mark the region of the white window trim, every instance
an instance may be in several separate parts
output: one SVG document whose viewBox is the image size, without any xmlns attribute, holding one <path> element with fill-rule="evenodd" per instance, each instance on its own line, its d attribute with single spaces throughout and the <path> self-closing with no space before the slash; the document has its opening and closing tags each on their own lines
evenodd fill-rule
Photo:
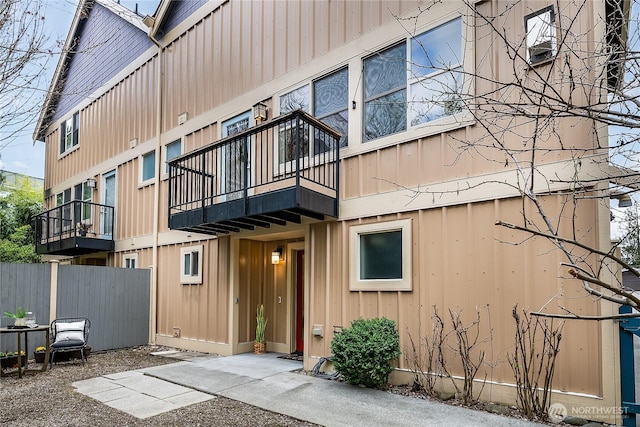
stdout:
<svg viewBox="0 0 640 427">
<path fill-rule="evenodd" d="M 184 138 L 178 138 L 162 146 L 162 165 L 163 165 L 162 169 L 161 180 L 166 180 L 169 178 L 169 174 L 167 160 L 167 146 L 168 146 L 179 141 L 181 149 L 180 155 L 184 154 Z"/>
<path fill-rule="evenodd" d="M 79 121 L 80 119 L 79 115 L 79 111 L 76 111 L 71 114 L 71 116 L 61 121 L 57 129 L 61 130 L 62 124 L 65 124 L 65 133 L 64 137 L 65 141 L 65 146 L 63 151 L 60 151 L 60 141 L 58 141 L 58 160 L 68 155 L 78 149 L 80 145 L 80 137 L 79 133 L 80 129 L 80 125 Z M 70 120 L 71 122 L 71 136 L 72 140 L 71 142 L 71 146 L 67 147 L 66 140 L 67 129 L 67 125 Z M 74 145 L 73 136 L 75 131 L 74 126 L 75 116 L 78 115 L 78 135 Z M 60 137 L 62 138 L 62 134 Z"/>
<path fill-rule="evenodd" d="M 180 249 L 180 284 L 202 284 L 203 260 L 203 245 L 198 245 L 194 246 L 184 247 Z M 184 274 L 184 259 L 186 254 L 198 253 L 198 271 L 196 274 L 192 274 L 188 276 Z"/>
<path fill-rule="evenodd" d="M 412 219 L 404 219 L 393 221 L 369 224 L 355 225 L 351 226 L 349 236 L 350 266 L 350 274 L 349 287 L 350 291 L 412 291 Z M 402 233 L 402 279 L 370 280 L 361 280 L 359 276 L 360 272 L 360 241 L 359 236 L 364 234 L 380 233 L 400 230 Z"/>
<path fill-rule="evenodd" d="M 143 154 L 138 157 L 139 163 L 139 181 L 138 188 L 144 187 L 155 183 L 157 176 L 157 154 L 156 150 L 152 150 Z M 143 180 L 144 160 L 145 157 L 151 154 L 151 153 L 155 153 L 154 166 L 154 176 L 146 180 Z"/>
<path fill-rule="evenodd" d="M 138 268 L 138 253 L 129 253 L 127 254 L 123 254 L 122 259 L 122 268 L 130 268 L 132 267 L 127 267 L 127 260 L 133 260 L 136 266 L 132 268 Z"/>
</svg>

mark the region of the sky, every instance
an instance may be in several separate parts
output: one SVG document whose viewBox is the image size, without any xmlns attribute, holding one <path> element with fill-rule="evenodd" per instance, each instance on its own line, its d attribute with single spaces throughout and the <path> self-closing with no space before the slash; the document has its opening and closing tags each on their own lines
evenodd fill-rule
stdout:
<svg viewBox="0 0 640 427">
<path fill-rule="evenodd" d="M 40 178 L 44 178 L 44 157 L 45 145 L 41 142 L 33 142 L 33 133 L 38 116 L 32 118 L 33 123 L 18 135 L 14 140 L 9 142 L 8 146 L 0 151 L 0 170 L 4 170 L 23 174 Z M 66 40 L 79 0 L 44 0 L 45 32 L 49 39 L 48 44 L 55 46 L 58 40 L 62 46 Z M 134 1 L 120 0 L 121 4 L 135 11 L 135 4 L 138 3 L 138 13 L 152 15 L 155 11 L 159 0 L 140 0 Z M 41 88 L 42 92 L 38 102 L 41 104 L 58 62 L 57 56 L 48 62 L 46 70 L 46 77 L 43 81 L 46 87 Z"/>
</svg>

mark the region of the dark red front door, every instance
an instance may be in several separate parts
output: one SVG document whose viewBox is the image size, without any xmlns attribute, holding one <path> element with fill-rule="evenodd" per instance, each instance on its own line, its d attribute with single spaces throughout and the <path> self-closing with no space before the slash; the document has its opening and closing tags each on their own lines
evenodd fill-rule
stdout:
<svg viewBox="0 0 640 427">
<path fill-rule="evenodd" d="M 296 253 L 296 262 L 295 266 L 296 274 L 296 309 L 295 316 L 296 352 L 302 353 L 304 349 L 304 270 L 304 250 L 294 252 Z"/>
</svg>

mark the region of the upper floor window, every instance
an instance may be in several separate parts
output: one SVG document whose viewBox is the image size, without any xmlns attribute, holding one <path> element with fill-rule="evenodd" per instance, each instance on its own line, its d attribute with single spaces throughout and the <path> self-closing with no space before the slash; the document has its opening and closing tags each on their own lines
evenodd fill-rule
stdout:
<svg viewBox="0 0 640 427">
<path fill-rule="evenodd" d="M 140 181 L 144 183 L 151 180 L 155 177 L 155 150 L 141 156 L 141 160 Z"/>
<path fill-rule="evenodd" d="M 68 151 L 79 144 L 79 112 L 76 112 L 73 116 L 64 121 L 61 125 L 60 136 L 61 134 L 60 143 L 60 154 L 64 153 Z"/>
<path fill-rule="evenodd" d="M 342 133 L 340 141 L 340 147 L 347 147 L 348 121 L 348 68 L 344 68 L 313 81 L 311 85 L 307 84 L 280 96 L 279 102 L 280 114 L 284 114 L 299 109 L 312 114 L 321 121 Z M 290 125 L 282 125 L 279 134 L 279 155 L 280 163 L 288 162 L 295 159 L 295 134 Z M 309 150 L 309 131 L 306 127 L 301 131 L 300 150 L 300 156 L 305 157 L 322 153 L 332 148 L 327 146 L 323 138 L 315 137 L 311 154 Z"/>
<path fill-rule="evenodd" d="M 404 41 L 364 59 L 364 140 L 368 141 L 403 131 L 409 126 L 416 126 L 439 118 L 457 113 L 462 110 L 461 99 L 463 80 L 463 55 L 462 18 L 457 18 L 411 38 L 410 43 Z"/>
<path fill-rule="evenodd" d="M 526 56 L 528 63 L 533 64 L 543 62 L 552 58 L 556 54 L 555 25 L 555 15 L 553 5 L 536 12 L 525 16 L 526 46 L 527 47 Z"/>
<path fill-rule="evenodd" d="M 342 134 L 340 141 L 340 147 L 346 147 L 348 143 L 347 137 L 348 133 L 348 69 L 344 68 L 327 76 L 321 78 L 313 82 L 314 116 Z"/>
<path fill-rule="evenodd" d="M 169 171 L 169 167 L 168 162 L 178 157 L 182 154 L 182 142 L 180 139 L 170 143 L 165 146 L 165 164 L 164 169 L 167 174 Z"/>
<path fill-rule="evenodd" d="M 92 217 L 92 213 L 91 211 L 92 207 L 91 203 L 93 198 L 93 188 L 89 186 L 87 182 L 82 182 L 84 183 L 76 185 L 74 190 L 75 194 L 75 200 L 80 200 L 85 203 L 75 204 L 74 208 L 80 210 L 76 214 L 76 219 L 86 223 L 90 221 Z"/>
</svg>

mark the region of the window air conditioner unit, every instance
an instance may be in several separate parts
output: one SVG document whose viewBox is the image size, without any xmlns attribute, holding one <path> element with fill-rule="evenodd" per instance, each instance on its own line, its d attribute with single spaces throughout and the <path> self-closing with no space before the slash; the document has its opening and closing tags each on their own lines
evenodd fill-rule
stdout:
<svg viewBox="0 0 640 427">
<path fill-rule="evenodd" d="M 529 47 L 529 57 L 531 63 L 539 62 L 551 58 L 553 54 L 553 48 L 551 40 L 547 40 Z"/>
</svg>

